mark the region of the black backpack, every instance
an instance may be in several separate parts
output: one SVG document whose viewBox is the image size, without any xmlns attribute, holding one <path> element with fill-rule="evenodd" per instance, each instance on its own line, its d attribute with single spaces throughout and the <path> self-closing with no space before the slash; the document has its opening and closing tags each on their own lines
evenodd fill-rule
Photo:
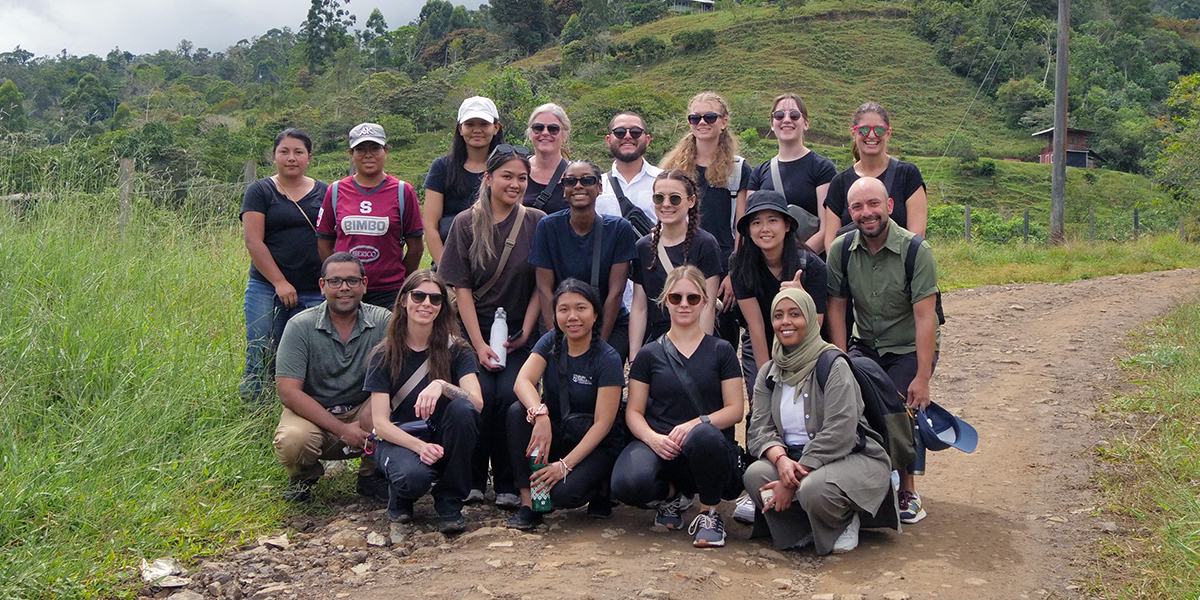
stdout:
<svg viewBox="0 0 1200 600">
<path fill-rule="evenodd" d="M 848 344 L 853 330 L 853 300 L 849 287 L 848 268 L 850 255 L 849 250 L 853 239 L 858 233 L 856 229 L 840 236 L 842 240 L 842 248 L 840 264 L 842 277 L 840 291 L 841 297 L 846 298 L 846 306 L 845 315 L 847 342 Z M 904 292 L 906 296 L 911 296 L 911 285 L 915 270 L 916 257 L 921 244 L 925 239 L 918 234 L 914 234 L 905 254 L 905 285 Z M 935 311 L 939 325 L 944 325 L 946 321 L 942 305 L 942 296 L 940 290 L 936 294 Z"/>
</svg>

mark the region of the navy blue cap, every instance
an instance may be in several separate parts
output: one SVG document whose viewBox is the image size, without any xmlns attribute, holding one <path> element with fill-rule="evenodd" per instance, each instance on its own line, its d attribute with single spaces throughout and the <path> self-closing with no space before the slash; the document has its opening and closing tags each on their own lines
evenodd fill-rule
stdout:
<svg viewBox="0 0 1200 600">
<path fill-rule="evenodd" d="M 975 429 L 969 424 L 935 403 L 931 402 L 928 407 L 918 411 L 917 421 L 919 433 L 927 449 L 937 451 L 953 447 L 967 453 L 975 452 L 978 441 L 978 435 Z"/>
</svg>

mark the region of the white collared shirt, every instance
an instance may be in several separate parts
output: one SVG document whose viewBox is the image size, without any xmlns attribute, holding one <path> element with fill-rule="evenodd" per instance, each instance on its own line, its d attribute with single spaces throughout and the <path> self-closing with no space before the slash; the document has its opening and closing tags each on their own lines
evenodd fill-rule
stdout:
<svg viewBox="0 0 1200 600">
<path fill-rule="evenodd" d="M 645 213 L 652 223 L 658 223 L 652 199 L 654 181 L 663 170 L 647 162 L 643 156 L 641 170 L 627 182 L 617 169 L 617 162 L 613 162 L 610 171 L 602 177 L 602 191 L 596 201 L 596 209 L 598 213 L 604 215 L 623 216 L 618 200 L 609 180 L 610 174 L 616 178 L 627 198 Z M 631 306 L 633 285 L 632 281 L 627 281 L 626 289 L 623 296 L 623 304 L 627 309 Z"/>
<path fill-rule="evenodd" d="M 798 446 L 805 445 L 810 441 L 805 422 L 808 393 L 798 392 L 797 388 L 780 382 L 782 388 L 781 392 L 780 415 L 784 441 L 789 446 Z"/>
</svg>

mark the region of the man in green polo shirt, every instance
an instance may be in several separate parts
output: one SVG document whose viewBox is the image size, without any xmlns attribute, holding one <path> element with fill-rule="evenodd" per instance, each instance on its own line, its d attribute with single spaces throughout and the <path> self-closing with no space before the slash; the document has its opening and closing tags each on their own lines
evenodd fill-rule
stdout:
<svg viewBox="0 0 1200 600">
<path fill-rule="evenodd" d="M 347 252 L 337 252 L 328 257 L 322 266 L 320 288 L 326 299 L 322 304 L 299 313 L 286 324 L 277 352 L 277 387 L 283 411 L 274 439 L 275 453 L 291 480 L 284 498 L 294 501 L 305 501 L 311 498 L 311 488 L 325 472 L 320 460 L 335 460 L 362 456 L 357 484 L 359 494 L 388 501 L 388 481 L 377 471 L 374 461 L 362 452 L 370 430 L 369 393 L 363 391 L 368 354 L 385 336 L 392 311 L 361 302 L 367 287 L 365 271 L 359 259 Z"/>
<path fill-rule="evenodd" d="M 936 312 L 937 278 L 933 254 L 927 242 L 922 241 L 918 248 L 911 282 L 906 281 L 905 257 L 915 234 L 901 227 L 889 218 L 894 204 L 882 182 L 873 177 L 862 177 L 851 186 L 847 194 L 849 212 L 857 229 L 836 239 L 828 251 L 828 293 L 826 322 L 833 343 L 853 356 L 867 356 L 882 366 L 911 408 L 924 407 L 930 403 L 929 384 L 937 359 L 940 337 Z M 900 473 L 899 509 L 901 521 L 915 524 L 927 515 L 916 491 L 914 475 L 924 473 L 911 466 Z M 854 331 L 846 331 L 847 298 L 852 298 Z M 844 274 L 842 252 L 850 253 Z M 919 455 L 914 463 L 923 469 L 924 457 Z"/>
</svg>

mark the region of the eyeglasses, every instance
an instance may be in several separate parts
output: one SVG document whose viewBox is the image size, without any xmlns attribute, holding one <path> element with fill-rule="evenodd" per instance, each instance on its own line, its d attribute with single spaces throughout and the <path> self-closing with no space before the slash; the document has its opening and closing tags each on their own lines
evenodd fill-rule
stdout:
<svg viewBox="0 0 1200 600">
<path fill-rule="evenodd" d="M 688 122 L 693 125 L 698 125 L 702 120 L 708 124 L 714 124 L 722 115 L 715 112 L 708 112 L 702 115 L 697 113 L 688 114 L 687 118 Z"/>
<path fill-rule="evenodd" d="M 348 287 L 352 289 L 356 288 L 363 282 L 363 278 L 359 277 L 330 277 L 322 279 L 326 286 L 335 289 L 339 289 L 344 282 Z"/>
<path fill-rule="evenodd" d="M 369 144 L 360 144 L 352 149 L 353 152 L 360 155 L 373 154 L 384 151 L 386 147 L 375 144 L 367 145 Z"/>
<path fill-rule="evenodd" d="M 652 200 L 655 205 L 661 205 L 668 200 L 672 206 L 678 206 L 683 202 L 684 197 L 677 193 L 673 193 L 667 196 L 661 193 L 654 193 L 652 196 Z"/>
<path fill-rule="evenodd" d="M 441 306 L 445 297 L 442 293 L 430 293 L 418 290 L 411 290 L 409 295 L 413 302 L 417 304 L 423 304 L 427 298 L 432 306 Z"/>
<path fill-rule="evenodd" d="M 554 136 L 558 135 L 562 128 L 560 124 L 551 124 L 535 123 L 530 126 L 530 128 L 533 132 L 540 134 L 544 131 Z"/>
<path fill-rule="evenodd" d="M 489 160 L 494 156 L 498 154 L 503 155 L 508 154 L 512 154 L 527 157 L 532 153 L 529 148 L 522 146 L 517 146 L 506 144 L 500 144 L 493 149 L 488 158 Z"/>
<path fill-rule="evenodd" d="M 585 188 L 599 184 L 599 180 L 596 176 L 588 175 L 589 176 L 580 177 L 566 176 L 561 179 L 561 182 L 564 188 L 572 188 L 579 184 L 583 185 Z"/>
<path fill-rule="evenodd" d="M 686 297 L 687 305 L 692 306 L 698 306 L 702 301 L 702 295 L 694 293 L 685 295 L 678 293 L 667 293 L 667 301 L 672 305 L 680 305 Z"/>
<path fill-rule="evenodd" d="M 612 135 L 619 139 L 626 137 L 627 132 L 631 138 L 635 140 L 639 139 L 645 132 L 644 129 L 635 126 L 630 128 L 622 127 L 618 127 L 611 130 Z"/>
<path fill-rule="evenodd" d="M 788 117 L 793 121 L 799 122 L 804 115 L 798 110 L 792 109 L 790 112 L 782 110 L 777 110 L 772 113 L 772 118 L 778 121 L 782 121 L 786 115 Z"/>
<path fill-rule="evenodd" d="M 865 138 L 873 131 L 876 137 L 881 137 L 890 132 L 890 127 L 885 125 L 870 126 L 866 125 L 861 125 L 852 127 L 852 131 Z"/>
</svg>

